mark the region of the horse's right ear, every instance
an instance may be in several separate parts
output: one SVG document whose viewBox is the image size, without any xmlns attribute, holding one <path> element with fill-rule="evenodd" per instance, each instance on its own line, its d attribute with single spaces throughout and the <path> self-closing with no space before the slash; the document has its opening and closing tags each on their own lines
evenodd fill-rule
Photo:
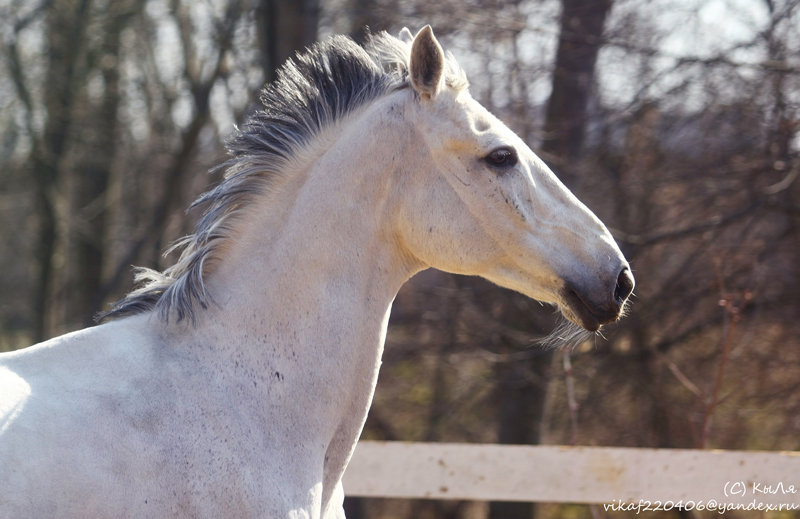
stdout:
<svg viewBox="0 0 800 519">
<path fill-rule="evenodd" d="M 412 45 L 409 65 L 411 82 L 413 87 L 423 99 L 430 99 L 436 96 L 444 82 L 445 57 L 441 46 L 434 35 L 430 25 L 426 25 L 414 38 Z"/>
</svg>

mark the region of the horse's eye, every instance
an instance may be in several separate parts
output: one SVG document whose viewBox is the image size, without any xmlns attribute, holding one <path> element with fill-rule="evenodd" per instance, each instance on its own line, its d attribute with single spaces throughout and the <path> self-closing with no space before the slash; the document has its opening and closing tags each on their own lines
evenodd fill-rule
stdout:
<svg viewBox="0 0 800 519">
<path fill-rule="evenodd" d="M 507 169 L 516 165 L 518 161 L 517 155 L 514 149 L 509 147 L 500 147 L 490 152 L 484 159 L 489 166 L 496 169 Z"/>
</svg>

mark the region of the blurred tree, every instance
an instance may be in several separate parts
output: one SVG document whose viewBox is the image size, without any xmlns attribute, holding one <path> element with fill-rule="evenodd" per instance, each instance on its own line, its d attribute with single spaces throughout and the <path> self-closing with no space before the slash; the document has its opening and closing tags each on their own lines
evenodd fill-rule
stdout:
<svg viewBox="0 0 800 519">
<path fill-rule="evenodd" d="M 188 6 L 178 0 L 126 1 L 107 3 L 73 0 L 45 1 L 26 10 L 10 11 L 3 53 L 16 95 L 19 115 L 11 114 L 25 122 L 17 152 L 3 159 L 7 172 L 29 172 L 36 196 L 36 272 L 32 302 L 27 310 L 17 309 L 15 314 L 28 316 L 31 323 L 26 341 L 37 341 L 70 328 L 89 324 L 105 302 L 130 286 L 130 265 L 138 263 L 159 267 L 164 244 L 176 238 L 188 220 L 176 216 L 207 182 L 191 174 L 198 166 L 198 149 L 203 144 L 203 132 L 214 131 L 211 96 L 215 89 L 227 88 L 229 78 L 241 86 L 262 80 L 240 56 L 247 52 L 233 48 L 234 39 L 246 40 L 251 32 L 242 2 L 233 0 L 221 6 Z M 210 152 L 218 161 L 219 145 L 214 138 Z M 229 103 L 228 118 L 242 110 Z M 41 46 L 30 44 L 43 34 Z M 250 97 L 235 96 L 247 103 Z"/>
<path fill-rule="evenodd" d="M 588 104 L 595 87 L 595 66 L 598 53 L 604 42 L 603 33 L 606 18 L 612 6 L 612 0 L 562 0 L 558 44 L 552 78 L 552 89 L 547 105 L 541 151 L 551 157 L 564 183 L 569 187 L 575 189 L 579 179 L 570 166 L 576 163 L 582 151 L 588 118 Z"/>
<path fill-rule="evenodd" d="M 350 0 L 352 7 L 351 23 L 349 32 L 352 38 L 357 41 L 363 43 L 369 31 L 376 32 L 389 29 L 380 19 L 377 0 Z"/>
<path fill-rule="evenodd" d="M 63 181 L 64 157 L 73 123 L 73 108 L 85 78 L 84 55 L 90 0 L 59 0 L 52 2 L 47 10 L 44 33 L 46 37 L 47 59 L 45 85 L 50 86 L 43 91 L 42 102 L 47 117 L 42 134 L 32 134 L 30 162 L 37 194 L 38 240 L 36 263 L 38 272 L 32 308 L 33 322 L 32 335 L 35 342 L 44 339 L 49 332 L 47 322 L 51 314 L 51 302 L 54 274 L 54 260 L 58 235 L 56 199 Z M 19 96 L 25 100 L 26 110 L 33 111 L 30 88 L 21 67 L 12 67 Z M 12 63 L 19 64 L 22 60 L 17 56 L 12 56 Z"/>
<path fill-rule="evenodd" d="M 70 229 L 66 237 L 67 247 L 74 259 L 71 263 L 71 282 L 65 283 L 70 303 L 64 305 L 66 322 L 81 323 L 85 326 L 93 324 L 93 315 L 102 307 L 102 277 L 106 254 L 105 240 L 109 199 L 108 188 L 117 150 L 120 97 L 120 56 L 121 34 L 136 13 L 141 3 L 123 0 L 102 6 L 100 36 L 95 48 L 87 48 L 86 69 L 87 80 L 93 76 L 102 86 L 97 100 L 83 87 L 80 92 L 81 126 L 75 129 L 82 143 L 81 149 L 76 150 L 75 170 L 81 174 L 72 175 L 72 196 L 70 202 Z"/>
<path fill-rule="evenodd" d="M 267 82 L 274 80 L 276 70 L 297 51 L 301 50 L 313 43 L 317 40 L 320 7 L 319 0 L 260 0 L 256 9 L 257 28 L 262 59 L 262 65 Z"/>
</svg>

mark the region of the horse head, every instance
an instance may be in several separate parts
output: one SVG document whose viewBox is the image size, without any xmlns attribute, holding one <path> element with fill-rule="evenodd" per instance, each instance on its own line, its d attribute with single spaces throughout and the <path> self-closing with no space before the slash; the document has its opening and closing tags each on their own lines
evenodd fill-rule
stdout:
<svg viewBox="0 0 800 519">
<path fill-rule="evenodd" d="M 627 262 L 605 225 L 567 189 L 537 155 L 513 132 L 470 96 L 465 79 L 455 69 L 454 61 L 443 52 L 430 27 L 425 27 L 412 39 L 410 52 L 409 77 L 414 101 L 408 103 L 407 116 L 415 136 L 416 152 L 407 161 L 406 197 L 409 201 L 402 213 L 401 229 L 402 241 L 412 254 L 428 265 L 450 272 L 477 275 L 538 300 L 557 305 L 569 320 L 592 332 L 619 318 L 634 287 L 634 280 Z"/>
</svg>

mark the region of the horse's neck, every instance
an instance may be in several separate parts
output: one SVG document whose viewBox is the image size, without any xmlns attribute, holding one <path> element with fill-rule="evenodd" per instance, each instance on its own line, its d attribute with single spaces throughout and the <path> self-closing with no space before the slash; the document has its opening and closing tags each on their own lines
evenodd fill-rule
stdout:
<svg viewBox="0 0 800 519">
<path fill-rule="evenodd" d="M 398 176 L 400 150 L 383 154 L 375 152 L 378 144 L 393 140 L 391 125 L 376 124 L 373 116 L 366 115 L 341 130 L 324 154 L 309 162 L 308 171 L 287 174 L 265 197 L 265 202 L 256 201 L 236 220 L 240 228 L 228 244 L 207 283 L 213 301 L 227 316 L 226 323 L 239 322 L 246 329 L 263 328 L 267 334 L 280 336 L 281 330 L 290 330 L 296 337 L 317 343 L 323 337 L 342 351 L 343 343 L 373 334 L 384 318 L 398 289 L 420 266 L 405 256 L 392 233 L 397 215 L 393 185 Z M 364 143 L 365 137 L 375 143 Z"/>
<path fill-rule="evenodd" d="M 214 319 L 204 319 L 208 334 L 220 337 L 217 354 L 232 359 L 249 359 L 253 366 L 263 366 L 268 413 L 285 412 L 293 415 L 286 418 L 305 431 L 307 442 L 325 446 L 325 495 L 339 478 L 361 429 L 374 391 L 390 307 L 398 289 L 419 267 L 405 261 L 389 231 L 394 217 L 394 194 L 388 182 L 397 174 L 393 154 L 379 155 L 359 138 L 387 139 L 380 129 L 365 132 L 352 124 L 306 172 L 291 174 L 272 190 L 266 203 L 256 203 L 236 223 L 242 227 L 225 252 L 207 282 L 214 303 L 208 308 Z M 276 383 L 286 387 L 292 398 L 284 404 L 274 401 Z"/>
</svg>

